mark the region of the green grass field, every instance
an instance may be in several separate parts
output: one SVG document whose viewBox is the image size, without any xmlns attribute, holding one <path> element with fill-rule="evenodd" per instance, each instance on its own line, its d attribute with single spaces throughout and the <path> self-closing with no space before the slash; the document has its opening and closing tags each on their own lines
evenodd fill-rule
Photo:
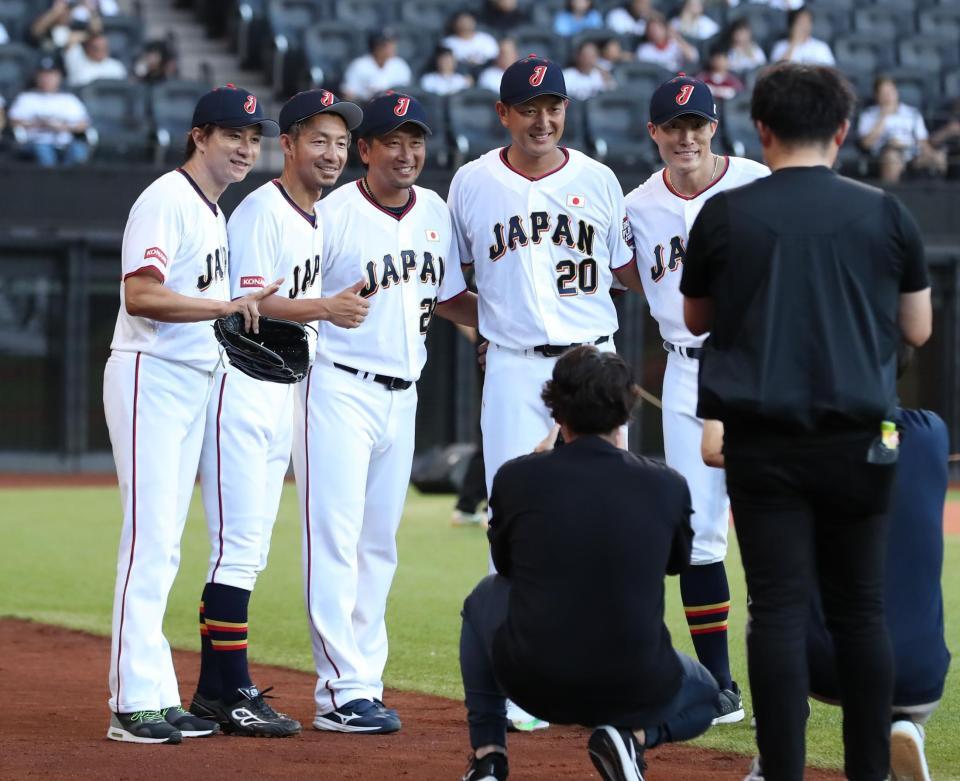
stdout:
<svg viewBox="0 0 960 781">
<path fill-rule="evenodd" d="M 5 548 L 4 565 L 0 570 L 0 614 L 32 619 L 108 635 L 120 512 L 117 490 L 109 488 L 3 490 L 0 523 Z M 480 529 L 452 528 L 447 524 L 453 501 L 449 496 L 423 496 L 411 491 L 400 533 L 400 565 L 388 608 L 391 653 L 386 676 L 388 685 L 460 699 L 462 694 L 457 661 L 460 604 L 477 580 L 486 573 L 486 541 Z M 300 534 L 293 485 L 287 485 L 275 533 L 270 566 L 261 577 L 251 604 L 252 659 L 308 671 L 312 666 L 304 613 L 300 568 Z M 175 647 L 197 650 L 196 608 L 206 571 L 207 541 L 197 492 L 185 534 L 182 566 L 171 596 L 166 625 L 167 636 Z M 960 686 L 954 678 L 928 730 L 927 751 L 933 775 L 940 781 L 960 778 L 960 744 L 949 736 L 960 733 Z M 808 758 L 811 765 L 840 766 L 840 710 L 814 703 L 808 734 Z M 743 631 L 745 620 L 743 575 L 734 543 L 728 561 L 733 604 L 730 618 L 732 662 L 736 679 L 746 685 Z M 947 539 L 944 583 L 949 647 L 960 648 L 960 624 L 953 618 L 960 614 L 960 536 Z M 701 745 L 749 754 L 754 752 L 752 732 L 747 721 L 713 730 L 697 742 Z M 676 583 L 672 578 L 668 594 L 668 623 L 679 648 L 691 652 Z M 745 692 L 749 715 L 749 693 Z"/>
</svg>

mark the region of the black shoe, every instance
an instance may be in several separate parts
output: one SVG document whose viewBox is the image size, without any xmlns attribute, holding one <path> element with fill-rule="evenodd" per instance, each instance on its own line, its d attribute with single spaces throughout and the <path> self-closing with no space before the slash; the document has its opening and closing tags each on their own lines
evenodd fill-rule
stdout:
<svg viewBox="0 0 960 781">
<path fill-rule="evenodd" d="M 161 711 L 138 711 L 129 713 L 112 713 L 107 735 L 109 739 L 117 741 L 150 744 L 180 744 L 183 736 L 179 730 L 167 721 Z"/>
<path fill-rule="evenodd" d="M 255 737 L 288 737 L 300 734 L 301 724 L 285 714 L 276 712 L 265 700 L 265 695 L 273 688 L 270 687 L 261 692 L 254 686 L 237 689 L 235 693 L 238 699 L 230 703 L 223 702 L 222 711 L 228 722 L 224 729 L 228 734 Z"/>
<path fill-rule="evenodd" d="M 375 698 L 373 700 L 374 704 L 378 706 L 381 710 L 394 717 L 398 717 L 398 713 L 396 709 L 387 707 L 383 701 L 379 699 Z"/>
<path fill-rule="evenodd" d="M 207 698 L 198 692 L 195 692 L 188 710 L 189 713 L 202 719 L 217 722 L 222 731 L 226 732 L 226 728 L 229 724 L 229 720 L 224 711 L 222 702 L 218 699 Z"/>
<path fill-rule="evenodd" d="M 643 772 L 647 769 L 643 759 L 644 749 L 638 742 L 630 730 L 605 725 L 597 728 L 591 735 L 588 742 L 588 751 L 591 760 L 604 781 L 643 781 Z"/>
<path fill-rule="evenodd" d="M 716 717 L 711 721 L 712 725 L 736 723 L 745 719 L 745 712 L 742 703 L 741 693 L 737 684 L 733 682 L 730 689 L 723 689 L 718 693 L 716 708 Z"/>
<path fill-rule="evenodd" d="M 166 721 L 180 731 L 184 738 L 203 737 L 219 733 L 220 728 L 216 719 L 205 719 L 187 711 L 178 705 L 164 709 L 163 713 Z"/>
<path fill-rule="evenodd" d="M 395 712 L 391 712 L 369 699 L 355 699 L 330 712 L 317 715 L 313 723 L 316 729 L 326 731 L 383 734 L 397 732 L 401 727 L 401 722 Z"/>
<path fill-rule="evenodd" d="M 480 760 L 475 755 L 471 755 L 467 769 L 461 781 L 505 781 L 508 776 L 509 768 L 506 754 L 496 751 L 486 755 Z"/>
</svg>

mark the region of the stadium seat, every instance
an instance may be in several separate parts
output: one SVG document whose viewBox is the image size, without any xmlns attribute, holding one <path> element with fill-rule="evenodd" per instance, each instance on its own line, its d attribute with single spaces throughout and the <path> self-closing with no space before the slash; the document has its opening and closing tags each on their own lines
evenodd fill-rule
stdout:
<svg viewBox="0 0 960 781">
<path fill-rule="evenodd" d="M 351 24 L 342 22 L 324 22 L 307 29 L 303 39 L 303 54 L 311 85 L 322 86 L 335 91 L 339 88 L 343 73 L 350 61 L 367 52 L 367 44 L 364 34 L 356 30 Z"/>
<path fill-rule="evenodd" d="M 338 21 L 352 23 L 358 30 L 367 31 L 373 31 L 384 27 L 398 21 L 399 9 L 396 3 L 385 0 L 336 0 L 334 7 L 334 16 Z"/>
<path fill-rule="evenodd" d="M 891 41 L 880 40 L 872 33 L 855 32 L 839 37 L 834 41 L 833 50 L 840 70 L 844 72 L 848 69 L 876 71 L 893 65 L 894 46 Z"/>
<path fill-rule="evenodd" d="M 35 68 L 39 53 L 33 48 L 21 43 L 10 43 L 0 46 L 0 93 L 9 103 L 15 95 L 30 84 Z"/>
<path fill-rule="evenodd" d="M 613 76 L 619 89 L 626 89 L 635 90 L 644 94 L 651 94 L 655 88 L 672 77 L 673 73 L 653 63 L 635 61 L 618 64 L 613 70 Z"/>
<path fill-rule="evenodd" d="M 397 55 L 406 61 L 414 74 L 419 75 L 427 68 L 433 56 L 434 46 L 429 37 L 432 33 L 427 33 L 427 41 L 425 41 L 425 33 L 421 26 L 407 22 L 391 24 L 390 28 L 396 37 Z M 439 42 L 439 34 L 437 34 L 437 42 Z"/>
<path fill-rule="evenodd" d="M 143 22 L 139 17 L 129 15 L 102 16 L 103 32 L 109 43 L 110 55 L 129 66 L 140 49 L 143 41 Z"/>
<path fill-rule="evenodd" d="M 400 11 L 400 19 L 405 22 L 418 24 L 424 32 L 432 31 L 439 34 L 445 28 L 453 9 L 449 0 L 403 0 Z"/>
<path fill-rule="evenodd" d="M 787 16 L 784 11 L 764 5 L 743 3 L 728 10 L 727 17 L 728 24 L 745 17 L 749 19 L 754 39 L 764 50 L 768 50 L 773 43 L 786 35 L 787 25 Z"/>
<path fill-rule="evenodd" d="M 923 33 L 935 34 L 939 37 L 951 37 L 956 42 L 960 37 L 960 8 L 954 4 L 924 9 L 918 13 L 919 30 Z"/>
<path fill-rule="evenodd" d="M 898 58 L 901 66 L 922 69 L 935 76 L 945 69 L 955 67 L 960 63 L 960 47 L 955 39 L 941 38 L 928 34 L 901 39 L 898 43 Z"/>
<path fill-rule="evenodd" d="M 15 42 L 25 41 L 27 29 L 35 13 L 35 4 L 30 0 L 0 0 L 0 20 L 8 34 L 10 41 Z"/>
<path fill-rule="evenodd" d="M 123 80 L 113 80 L 101 79 L 77 89 L 77 93 L 89 113 L 96 140 L 94 155 L 95 160 L 132 161 L 149 161 L 154 148 L 152 126 L 144 121 L 147 115 L 147 87 Z"/>
<path fill-rule="evenodd" d="M 897 9 L 886 6 L 866 6 L 855 9 L 853 16 L 853 31 L 868 34 L 885 41 L 893 41 L 899 36 L 911 34 L 915 28 L 913 13 L 905 13 Z"/>
<path fill-rule="evenodd" d="M 953 69 L 942 73 L 942 95 L 949 97 L 953 97 L 960 96 L 960 69 Z"/>
<path fill-rule="evenodd" d="M 491 150 L 507 143 L 507 134 L 500 122 L 494 107 L 498 97 L 496 93 L 477 88 L 473 88 L 451 95 L 448 99 L 450 129 L 454 142 L 456 154 L 455 167 L 465 161 L 473 159 Z"/>
<path fill-rule="evenodd" d="M 271 37 L 265 44 L 270 57 L 263 57 L 263 63 L 269 63 L 269 74 L 273 91 L 279 96 L 289 95 L 296 91 L 297 83 L 296 75 L 303 61 L 305 31 L 317 24 L 329 25 L 329 10 L 324 3 L 316 0 L 273 0 L 267 10 L 267 18 Z"/>
<path fill-rule="evenodd" d="M 563 64 L 567 62 L 569 49 L 567 40 L 554 34 L 551 29 L 533 25 L 522 25 L 514 29 L 511 34 L 517 45 L 518 54 L 522 57 L 534 53 L 542 57 L 546 57 L 556 63 Z"/>
<path fill-rule="evenodd" d="M 228 21 L 228 37 L 238 54 L 240 67 L 250 69 L 259 68 L 262 64 L 261 58 L 269 32 L 266 9 L 268 0 L 242 0 L 238 3 L 236 13 Z"/>
<path fill-rule="evenodd" d="M 650 171 L 655 165 L 656 153 L 646 129 L 650 92 L 642 93 L 634 88 L 601 93 L 586 102 L 586 129 L 594 157 L 609 165 L 620 166 L 635 166 Z"/>
<path fill-rule="evenodd" d="M 750 96 L 745 93 L 733 99 L 725 101 L 721 105 L 721 117 L 720 128 L 727 151 L 731 154 L 747 157 L 756 160 L 762 160 L 762 148 L 757 133 L 756 128 L 750 115 Z"/>
<path fill-rule="evenodd" d="M 574 149 L 590 156 L 591 152 L 586 130 L 586 107 L 589 101 L 575 101 L 569 103 L 566 111 L 565 126 L 560 145 Z"/>
<path fill-rule="evenodd" d="M 157 163 L 178 161 L 191 125 L 192 112 L 199 98 L 209 90 L 209 85 L 202 82 L 183 80 L 167 80 L 153 85 L 150 89 L 148 101 L 151 115 L 156 129 L 156 140 L 155 159 Z"/>
</svg>

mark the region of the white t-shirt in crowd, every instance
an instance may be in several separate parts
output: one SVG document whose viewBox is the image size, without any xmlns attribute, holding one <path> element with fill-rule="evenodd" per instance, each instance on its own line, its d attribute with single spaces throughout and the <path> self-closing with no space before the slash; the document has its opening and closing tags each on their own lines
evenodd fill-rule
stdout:
<svg viewBox="0 0 960 781">
<path fill-rule="evenodd" d="M 920 141 L 928 140 L 928 132 L 921 114 L 916 108 L 900 103 L 896 112 L 886 117 L 884 127 L 878 139 L 869 150 L 873 154 L 877 154 L 885 146 L 891 142 L 903 148 L 905 160 L 910 160 L 918 154 Z M 858 121 L 858 135 L 862 138 L 869 134 L 874 127 L 880 120 L 880 107 L 872 106 L 863 111 Z"/>
<path fill-rule="evenodd" d="M 480 88 L 499 93 L 500 85 L 504 71 L 503 69 L 495 65 L 493 65 L 484 69 L 478 78 L 477 85 Z"/>
<path fill-rule="evenodd" d="M 606 26 L 618 34 L 623 35 L 629 35 L 642 36 L 646 30 L 646 20 L 643 18 L 635 19 L 625 7 L 611 9 L 606 17 Z"/>
<path fill-rule="evenodd" d="M 743 72 L 753 70 L 766 64 L 767 58 L 761 47 L 757 44 L 753 42 L 750 55 L 742 53 L 737 49 L 731 48 L 728 53 L 729 69 L 735 72 Z"/>
<path fill-rule="evenodd" d="M 398 56 L 388 59 L 381 68 L 369 53 L 354 60 L 347 66 L 342 87 L 343 91 L 358 99 L 367 100 L 378 93 L 391 88 L 410 85 L 412 75 L 411 70 L 405 61 Z"/>
<path fill-rule="evenodd" d="M 671 39 L 661 48 L 650 42 L 644 42 L 638 48 L 636 54 L 638 60 L 656 64 L 668 70 L 676 72 L 682 69 L 685 61 L 680 46 L 676 41 Z"/>
<path fill-rule="evenodd" d="M 835 65 L 835 59 L 829 45 L 824 41 L 814 38 L 810 38 L 804 42 L 797 45 L 790 60 L 795 63 L 831 66 Z M 780 40 L 774 46 L 771 53 L 771 61 L 776 62 L 784 59 L 790 46 L 789 40 Z"/>
<path fill-rule="evenodd" d="M 679 16 L 671 20 L 670 26 L 689 39 L 700 40 L 705 40 L 716 34 L 720 28 L 718 24 L 712 19 L 705 15 L 701 15 L 687 25 Z"/>
<path fill-rule="evenodd" d="M 606 83 L 603 77 L 603 73 L 600 68 L 594 68 L 589 74 L 585 74 L 575 67 L 565 68 L 563 73 L 568 95 L 577 100 L 586 100 L 606 89 Z"/>
<path fill-rule="evenodd" d="M 60 92 L 52 93 L 30 91 L 22 93 L 15 98 L 9 112 L 9 120 L 29 123 L 41 120 L 57 123 L 71 124 L 89 122 L 89 116 L 83 104 L 78 97 L 72 94 Z M 66 130 L 55 130 L 43 128 L 32 128 L 26 127 L 27 142 L 42 144 L 53 144 L 57 146 L 66 146 L 72 140 L 72 133 Z"/>
<path fill-rule="evenodd" d="M 491 35 L 483 31 L 477 31 L 469 40 L 453 35 L 445 37 L 442 41 L 443 46 L 450 48 L 457 62 L 463 62 L 473 65 L 481 65 L 497 57 L 499 49 L 496 39 Z"/>
<path fill-rule="evenodd" d="M 78 42 L 65 51 L 63 57 L 68 83 L 71 87 L 80 87 L 100 79 L 125 79 L 127 75 L 127 68 L 120 60 L 110 57 L 100 61 L 94 61 L 87 56 L 81 45 Z"/>
<path fill-rule="evenodd" d="M 470 78 L 460 73 L 445 75 L 435 72 L 425 73 L 421 78 L 420 83 L 421 88 L 426 91 L 435 94 L 445 96 L 461 91 L 471 86 Z"/>
</svg>

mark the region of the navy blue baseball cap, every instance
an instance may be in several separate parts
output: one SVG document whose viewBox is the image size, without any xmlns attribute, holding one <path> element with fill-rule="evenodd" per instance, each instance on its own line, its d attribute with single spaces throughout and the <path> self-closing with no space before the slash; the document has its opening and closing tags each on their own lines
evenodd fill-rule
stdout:
<svg viewBox="0 0 960 781">
<path fill-rule="evenodd" d="M 566 99 L 568 98 L 562 69 L 556 63 L 535 54 L 530 54 L 509 66 L 502 75 L 500 87 L 500 100 L 507 105 L 518 105 L 541 95 L 553 95 Z"/>
<path fill-rule="evenodd" d="M 354 103 L 341 100 L 328 90 L 320 89 L 314 89 L 298 93 L 288 100 L 281 109 L 279 118 L 280 133 L 288 133 L 291 127 L 298 122 L 318 114 L 325 113 L 335 114 L 342 117 L 347 126 L 348 130 L 353 131 L 362 123 L 363 113 L 360 107 Z"/>
<path fill-rule="evenodd" d="M 703 117 L 713 122 L 718 121 L 719 116 L 716 103 L 709 87 L 703 81 L 681 74 L 661 84 L 654 92 L 650 101 L 650 121 L 655 125 L 661 125 L 679 116 L 690 114 Z"/>
<path fill-rule="evenodd" d="M 201 96 L 195 108 L 192 121 L 192 127 L 200 127 L 206 124 L 213 124 L 221 127 L 234 128 L 241 128 L 259 124 L 265 137 L 277 137 L 280 133 L 278 124 L 264 115 L 260 102 L 254 94 L 230 84 L 223 87 L 216 88 Z"/>
<path fill-rule="evenodd" d="M 427 121 L 427 115 L 422 105 L 416 98 L 397 91 L 389 90 L 373 97 L 363 108 L 363 120 L 356 132 L 357 137 L 374 137 L 386 135 L 407 123 L 412 123 L 420 127 L 427 135 L 432 133 Z"/>
</svg>

